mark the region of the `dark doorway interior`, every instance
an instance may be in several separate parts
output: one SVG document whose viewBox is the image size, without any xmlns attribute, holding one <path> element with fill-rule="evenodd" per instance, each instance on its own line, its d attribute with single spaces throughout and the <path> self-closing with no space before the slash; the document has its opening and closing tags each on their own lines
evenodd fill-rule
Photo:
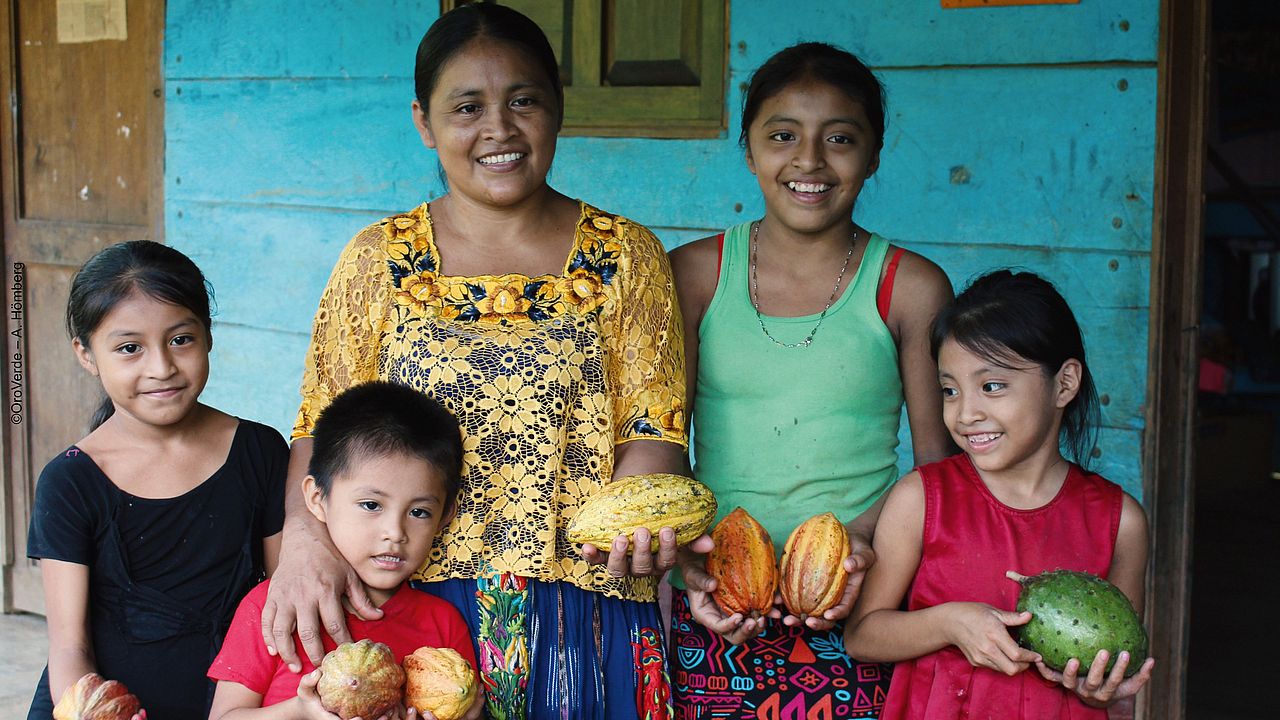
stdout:
<svg viewBox="0 0 1280 720">
<path fill-rule="evenodd" d="M 1280 5 L 1271 0 L 1217 0 L 1213 3 L 1205 189 L 1206 196 L 1196 468 L 1189 666 L 1187 684 L 1188 717 L 1194 720 L 1280 717 L 1280 695 L 1273 686 L 1277 665 L 1274 650 L 1280 642 L 1280 626 L 1271 620 L 1280 589 L 1275 557 L 1280 548 Z"/>
</svg>

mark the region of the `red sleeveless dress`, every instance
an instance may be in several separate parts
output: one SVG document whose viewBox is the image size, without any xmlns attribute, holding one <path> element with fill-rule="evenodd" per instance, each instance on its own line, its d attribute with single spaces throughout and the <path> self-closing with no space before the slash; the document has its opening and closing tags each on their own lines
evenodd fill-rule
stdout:
<svg viewBox="0 0 1280 720">
<path fill-rule="evenodd" d="M 1058 569 L 1085 571 L 1105 578 L 1109 571 L 1123 504 L 1123 492 L 1118 486 L 1073 464 L 1058 495 L 1046 505 L 1030 511 L 1011 508 L 998 501 L 982 481 L 968 456 L 962 453 L 920 468 L 926 504 L 921 562 L 910 591 L 908 610 L 918 610 L 953 601 L 983 602 L 1004 610 L 1015 610 L 1019 586 L 1004 576 L 1008 569 L 1027 575 Z M 1084 705 L 1074 694 L 1043 679 L 1034 668 L 1012 677 L 984 668 L 974 668 L 958 648 L 951 646 L 926 656 L 896 664 L 881 720 L 1072 720 L 1089 719 L 1106 720 L 1106 711 Z"/>
</svg>

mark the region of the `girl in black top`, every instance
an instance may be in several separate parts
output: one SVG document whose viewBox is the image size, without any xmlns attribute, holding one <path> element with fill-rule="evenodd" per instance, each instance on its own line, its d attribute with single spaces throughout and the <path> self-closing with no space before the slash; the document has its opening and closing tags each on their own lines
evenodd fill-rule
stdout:
<svg viewBox="0 0 1280 720">
<path fill-rule="evenodd" d="M 88 436 L 51 461 L 40 476 L 28 542 L 28 556 L 41 559 L 49 633 L 49 663 L 33 699 L 28 720 L 51 718 L 53 704 L 65 689 L 88 671 L 124 682 L 140 700 L 149 720 L 206 718 L 213 685 L 204 676 L 240 599 L 274 565 L 283 519 L 283 486 L 289 450 L 279 434 L 266 426 L 235 418 L 197 402 L 207 379 L 211 344 L 208 284 L 197 267 L 182 253 L 154 242 L 133 242 L 109 247 L 90 260 L 74 277 L 66 314 L 73 348 L 82 366 L 101 381 L 107 396 Z"/>
</svg>

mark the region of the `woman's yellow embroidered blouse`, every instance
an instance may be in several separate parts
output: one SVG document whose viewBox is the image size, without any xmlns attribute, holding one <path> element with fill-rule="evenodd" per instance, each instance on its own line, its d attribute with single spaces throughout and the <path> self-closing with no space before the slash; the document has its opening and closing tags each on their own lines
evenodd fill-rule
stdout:
<svg viewBox="0 0 1280 720">
<path fill-rule="evenodd" d="M 477 578 L 484 566 L 546 581 L 563 581 L 625 599 L 653 600 L 657 582 L 649 578 L 612 578 L 599 566 L 588 566 L 565 536 L 565 528 L 583 500 L 612 475 L 615 444 L 643 438 L 686 444 L 683 408 L 685 393 L 682 330 L 668 260 L 660 243 L 646 228 L 583 203 L 572 250 L 560 275 L 451 276 L 443 274 L 426 204 L 363 229 L 345 248 L 330 278 L 316 314 L 293 437 L 310 436 L 317 416 L 340 391 L 361 382 L 382 378 L 420 389 L 444 404 L 460 420 L 464 451 L 463 483 L 456 516 L 414 579 Z"/>
</svg>

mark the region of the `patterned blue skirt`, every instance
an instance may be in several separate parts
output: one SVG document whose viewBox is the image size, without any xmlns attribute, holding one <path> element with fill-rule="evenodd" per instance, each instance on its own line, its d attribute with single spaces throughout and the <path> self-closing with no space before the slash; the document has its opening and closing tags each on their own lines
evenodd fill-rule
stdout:
<svg viewBox="0 0 1280 720">
<path fill-rule="evenodd" d="M 575 719 L 640 718 L 646 720 L 668 720 L 673 717 L 669 679 L 658 604 L 615 599 L 562 582 L 547 583 L 503 572 L 476 579 L 454 579 L 430 583 L 412 582 L 413 587 L 449 601 L 461 612 L 471 631 L 486 697 L 486 716 L 495 720 L 558 718 Z"/>
</svg>

